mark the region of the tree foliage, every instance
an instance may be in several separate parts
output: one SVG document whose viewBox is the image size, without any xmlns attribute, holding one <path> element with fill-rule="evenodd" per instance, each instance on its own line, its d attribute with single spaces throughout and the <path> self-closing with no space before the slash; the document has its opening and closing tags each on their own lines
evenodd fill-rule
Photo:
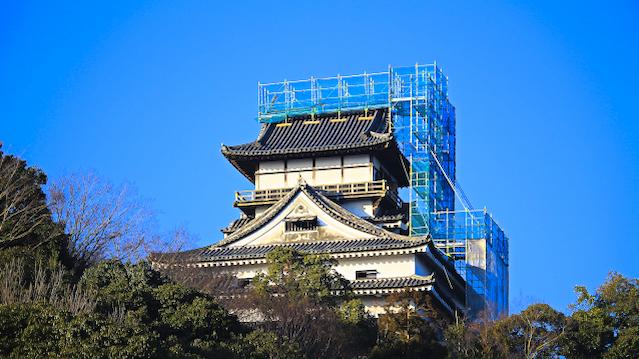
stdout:
<svg viewBox="0 0 639 359">
<path fill-rule="evenodd" d="M 26 162 L 12 155 L 5 155 L 1 150 L 2 144 L 0 141 L 0 248 L 5 248 L 16 245 L 36 246 L 54 237 L 56 233 L 43 233 L 44 224 L 51 224 L 51 214 L 47 205 L 46 196 L 42 189 L 48 180 L 46 174 L 36 167 L 27 167 Z M 53 231 L 49 227 L 49 232 Z"/>
<path fill-rule="evenodd" d="M 615 272 L 610 272 L 604 284 L 597 288 L 595 294 L 591 294 L 582 286 L 576 286 L 575 290 L 578 294 L 577 302 L 569 308 L 572 312 L 571 321 L 572 326 L 571 331 L 567 334 L 562 353 L 567 357 L 574 358 L 639 358 L 639 279 L 629 278 Z"/>
<path fill-rule="evenodd" d="M 352 298 L 352 292 L 348 288 L 348 281 L 332 268 L 337 265 L 337 261 L 326 254 L 318 255 L 313 255 L 301 253 L 293 249 L 284 247 L 279 247 L 267 254 L 266 259 L 269 264 L 267 271 L 257 274 L 251 282 L 257 294 L 270 296 L 274 294 L 283 295 L 293 301 L 309 299 L 319 304 L 333 307 L 344 300 Z"/>
<path fill-rule="evenodd" d="M 255 321 L 257 325 L 274 332 L 280 337 L 287 338 L 290 344 L 297 345 L 307 358 L 349 358 L 354 356 L 367 354 L 374 343 L 376 329 L 374 321 L 366 311 L 360 300 L 353 299 L 353 294 L 346 280 L 332 268 L 338 263 L 327 255 L 315 255 L 299 252 L 289 248 L 278 248 L 266 255 L 269 266 L 266 272 L 256 275 L 252 282 L 253 291 L 246 297 L 247 301 L 244 310 L 251 314 L 247 319 Z"/>
<path fill-rule="evenodd" d="M 445 358 L 447 350 L 444 346 L 440 344 L 438 320 L 440 316 L 438 311 L 434 309 L 430 296 L 424 292 L 407 289 L 399 292 L 392 293 L 386 300 L 384 307 L 384 314 L 380 315 L 379 322 L 379 330 L 385 340 L 374 348 L 371 355 L 371 359 L 378 358 Z"/>
<path fill-rule="evenodd" d="M 62 263 L 66 266 L 72 265 L 72 261 L 66 250 L 66 238 L 63 234 L 62 227 L 53 221 L 42 186 L 47 183 L 47 177 L 38 167 L 29 167 L 26 162 L 15 156 L 4 154 L 1 150 L 2 145 L 0 141 L 0 267 L 19 259 L 23 259 L 21 268 L 25 281 L 33 281 L 37 263 L 51 271 L 56 268 Z"/>
<path fill-rule="evenodd" d="M 527 358 L 557 358 L 560 347 L 560 341 L 563 337 L 565 333 L 565 329 L 566 319 L 563 313 L 557 311 L 545 303 L 537 303 L 531 305 L 519 314 L 514 314 L 509 317 L 495 323 L 492 330 L 496 335 L 504 353 L 518 353 L 518 357 Z"/>
</svg>

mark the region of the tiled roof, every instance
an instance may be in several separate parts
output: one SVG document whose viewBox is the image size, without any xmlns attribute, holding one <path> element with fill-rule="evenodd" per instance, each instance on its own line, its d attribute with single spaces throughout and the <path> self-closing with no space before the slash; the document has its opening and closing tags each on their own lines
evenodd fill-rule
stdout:
<svg viewBox="0 0 639 359">
<path fill-rule="evenodd" d="M 401 153 L 390 129 L 387 109 L 377 109 L 366 112 L 362 111 L 320 114 L 313 117 L 305 116 L 294 117 L 283 123 L 267 123 L 263 124 L 260 134 L 254 142 L 235 146 L 222 146 L 221 152 L 238 170 L 252 182 L 255 182 L 255 169 L 258 161 L 288 158 L 303 158 L 329 156 L 351 153 L 364 153 L 377 152 L 379 157 L 398 180 L 400 186 L 408 186 L 408 181 L 403 173 L 408 166 L 408 161 Z"/>
<path fill-rule="evenodd" d="M 298 193 L 303 192 L 317 205 L 333 218 L 351 227 L 366 233 L 381 237 L 387 237 L 407 241 L 413 241 L 413 238 L 396 234 L 379 227 L 345 209 L 336 203 L 316 191 L 301 178 L 295 187 L 284 197 L 274 204 L 262 215 L 250 221 L 240 228 L 236 230 L 221 241 L 211 247 L 219 247 L 228 245 L 241 239 L 256 231 L 265 225 L 279 214 L 295 197 Z"/>
<path fill-rule="evenodd" d="M 249 222 L 254 219 L 254 217 L 244 216 L 230 223 L 228 227 L 225 228 L 220 230 L 222 232 L 226 234 L 230 234 L 234 232 L 245 225 Z"/>
<path fill-rule="evenodd" d="M 406 277 L 375 279 L 355 280 L 350 282 L 349 286 L 354 290 L 363 289 L 371 289 L 394 288 L 399 288 L 414 287 L 432 284 L 435 282 L 434 274 L 427 276 L 421 276 L 415 275 L 408 277 Z"/>
<path fill-rule="evenodd" d="M 401 221 L 399 220 L 406 222 L 407 220 L 407 216 L 403 213 L 391 213 L 387 214 L 384 214 L 372 217 L 361 217 L 373 223 L 381 223 L 395 221 Z"/>
<path fill-rule="evenodd" d="M 420 240 L 408 241 L 404 241 L 387 237 L 367 239 L 358 239 L 354 240 L 350 239 L 325 241 L 311 242 L 291 243 L 276 245 L 249 246 L 231 247 L 207 247 L 181 253 L 198 262 L 242 259 L 259 258 L 263 258 L 271 251 L 278 247 L 284 246 L 290 248 L 300 251 L 316 254 L 327 253 L 344 253 L 349 252 L 411 248 L 426 244 L 432 241 L 430 238 L 421 238 Z"/>
<path fill-rule="evenodd" d="M 392 136 L 389 132 L 388 119 L 385 109 L 370 110 L 367 115 L 363 111 L 339 114 L 333 113 L 318 115 L 313 118 L 307 116 L 291 118 L 289 123 L 267 123 L 263 125 L 260 135 L 256 141 L 247 144 L 235 146 L 223 146 L 222 151 L 226 157 L 247 157 L 279 154 L 302 153 L 375 146 L 392 140 Z"/>
</svg>

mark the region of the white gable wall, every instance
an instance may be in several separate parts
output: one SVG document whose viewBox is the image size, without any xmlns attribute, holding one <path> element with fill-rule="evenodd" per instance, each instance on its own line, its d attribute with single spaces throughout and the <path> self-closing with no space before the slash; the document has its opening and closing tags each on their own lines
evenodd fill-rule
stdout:
<svg viewBox="0 0 639 359">
<path fill-rule="evenodd" d="M 370 238 L 375 236 L 368 233 L 360 231 L 346 225 L 330 216 L 319 207 L 303 192 L 299 192 L 297 196 L 277 215 L 266 224 L 256 231 L 240 240 L 228 245 L 231 246 L 258 245 L 294 243 L 306 241 L 341 239 Z M 298 232 L 285 233 L 285 218 L 292 216 L 297 216 L 295 212 L 301 205 L 304 209 L 306 215 L 315 215 L 318 220 L 318 226 L 316 231 Z"/>
</svg>

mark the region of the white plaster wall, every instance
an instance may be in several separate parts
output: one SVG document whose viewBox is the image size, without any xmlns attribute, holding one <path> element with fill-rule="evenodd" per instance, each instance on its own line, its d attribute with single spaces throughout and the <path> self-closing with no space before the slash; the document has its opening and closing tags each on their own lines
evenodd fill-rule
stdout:
<svg viewBox="0 0 639 359">
<path fill-rule="evenodd" d="M 315 159 L 315 168 L 321 168 L 340 167 L 341 165 L 341 157 L 337 156 L 333 156 L 335 157 L 320 157 Z"/>
<path fill-rule="evenodd" d="M 409 254 L 407 255 L 401 255 L 374 257 L 349 258 L 345 259 L 338 259 L 339 263 L 335 270 L 349 280 L 355 280 L 355 275 L 356 271 L 369 270 L 377 270 L 377 278 L 405 277 L 415 274 L 415 254 Z"/>
<path fill-rule="evenodd" d="M 372 175 L 370 167 L 355 167 L 353 168 L 344 168 L 343 173 L 343 183 L 350 183 L 365 182 L 372 181 Z"/>
<path fill-rule="evenodd" d="M 309 170 L 313 168 L 313 161 L 312 157 L 307 159 L 300 159 L 288 160 L 286 165 L 287 169 L 287 170 L 292 171 Z"/>
<path fill-rule="evenodd" d="M 284 187 L 294 187 L 297 183 L 299 176 L 301 175 L 306 182 L 311 185 L 315 184 L 314 183 L 313 172 L 314 171 L 310 170 L 308 171 L 304 171 L 288 172 L 286 175 L 286 186 Z"/>
<path fill-rule="evenodd" d="M 248 265 L 237 266 L 234 272 L 237 278 L 243 278 L 243 279 L 256 277 L 255 276 L 259 271 L 266 272 L 267 268 L 268 268 L 268 264 L 252 264 Z"/>
<path fill-rule="evenodd" d="M 371 162 L 369 154 L 362 154 L 358 155 L 348 155 L 343 157 L 343 162 L 344 166 L 355 165 L 362 165 L 366 166 Z"/>
<path fill-rule="evenodd" d="M 283 171 L 285 168 L 285 163 L 282 159 L 281 161 L 270 161 L 260 162 L 259 165 L 259 171 L 264 173 L 267 172 L 272 172 Z"/>
<path fill-rule="evenodd" d="M 342 169 L 325 169 L 323 170 L 316 170 L 315 175 L 315 185 L 333 184 L 337 184 L 341 183 L 342 179 Z"/>
<path fill-rule="evenodd" d="M 267 161 L 259 163 L 259 169 L 256 175 L 256 190 L 292 187 L 296 184 L 300 173 L 308 184 L 313 185 L 327 185 L 345 183 L 352 183 L 373 181 L 372 163 L 378 161 L 366 153 L 362 155 L 350 155 L 342 157 L 336 156 L 328 157 L 297 159 L 285 161 Z"/>
<path fill-rule="evenodd" d="M 361 217 L 373 216 L 373 200 L 369 199 L 362 200 L 355 200 L 345 201 L 342 205 L 342 207 L 357 215 Z"/>
<path fill-rule="evenodd" d="M 271 206 L 266 205 L 264 206 L 260 206 L 256 207 L 255 212 L 256 217 L 259 216 L 260 216 Z"/>
<path fill-rule="evenodd" d="M 270 189 L 281 188 L 285 187 L 286 182 L 285 181 L 285 177 L 284 173 L 272 173 L 268 174 L 259 174 L 259 180 L 256 181 L 256 189 L 260 190 L 261 189 Z"/>
</svg>

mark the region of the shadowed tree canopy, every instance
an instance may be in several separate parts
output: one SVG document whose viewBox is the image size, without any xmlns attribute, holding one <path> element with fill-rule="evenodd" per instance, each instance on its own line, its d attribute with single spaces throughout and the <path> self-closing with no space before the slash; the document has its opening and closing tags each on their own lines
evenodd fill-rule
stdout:
<svg viewBox="0 0 639 359">
<path fill-rule="evenodd" d="M 25 280 L 32 280 L 36 264 L 40 263 L 48 269 L 55 269 L 61 262 L 69 268 L 73 265 L 66 248 L 66 238 L 60 225 L 54 222 L 47 204 L 47 199 L 42 187 L 47 183 L 47 175 L 37 167 L 29 167 L 26 162 L 15 156 L 5 154 L 0 149 L 0 264 L 8 264 L 17 259 L 24 259 Z"/>
<path fill-rule="evenodd" d="M 430 295 L 425 292 L 406 289 L 399 292 L 392 293 L 386 300 L 384 307 L 384 312 L 379 319 L 379 331 L 383 338 L 382 343 L 374 348 L 371 354 L 371 359 L 394 358 L 445 358 L 447 352 L 445 347 L 439 343 L 442 339 L 437 336 L 437 325 L 441 316 L 433 307 Z"/>
<path fill-rule="evenodd" d="M 47 175 L 36 167 L 27 167 L 27 162 L 12 155 L 6 155 L 1 151 L 2 144 L 0 141 L 0 249 L 18 245 L 25 245 L 31 247 L 37 246 L 53 238 L 56 234 L 52 225 L 51 213 L 47 205 L 46 196 L 42 188 L 47 182 Z"/>
</svg>

